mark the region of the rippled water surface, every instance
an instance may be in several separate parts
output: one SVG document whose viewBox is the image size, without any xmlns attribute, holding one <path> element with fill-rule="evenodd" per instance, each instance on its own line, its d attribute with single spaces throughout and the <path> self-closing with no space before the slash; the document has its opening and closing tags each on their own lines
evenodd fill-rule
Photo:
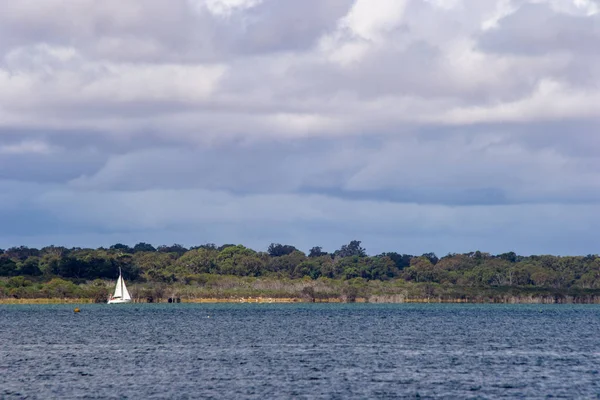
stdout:
<svg viewBox="0 0 600 400">
<path fill-rule="evenodd" d="M 0 398 L 263 398 L 513 398 L 600 398 L 600 307 L 592 305 L 420 305 L 328 304 L 128 304 L 124 305 L 83 305 L 78 315 L 68 305 L 0 305 Z"/>
</svg>

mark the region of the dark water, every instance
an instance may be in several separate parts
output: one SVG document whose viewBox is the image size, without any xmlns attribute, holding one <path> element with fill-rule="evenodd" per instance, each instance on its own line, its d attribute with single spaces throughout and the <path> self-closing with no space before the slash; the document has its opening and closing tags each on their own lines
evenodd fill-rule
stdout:
<svg viewBox="0 0 600 400">
<path fill-rule="evenodd" d="M 84 305 L 80 314 L 73 313 L 73 306 L 20 305 L 0 306 L 0 398 L 133 398 L 137 399 L 158 398 L 403 398 L 600 398 L 600 306 L 588 305 L 529 306 L 525 305 L 373 305 L 263 304 L 171 305 L 124 305 Z"/>
</svg>

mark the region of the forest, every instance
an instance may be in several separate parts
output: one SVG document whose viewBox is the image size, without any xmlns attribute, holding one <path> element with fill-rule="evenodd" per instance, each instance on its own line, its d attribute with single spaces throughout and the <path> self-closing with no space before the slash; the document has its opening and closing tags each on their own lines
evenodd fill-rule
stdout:
<svg viewBox="0 0 600 400">
<path fill-rule="evenodd" d="M 460 254 L 448 254 L 440 258 L 433 253 L 414 255 L 390 252 L 370 256 L 357 239 L 334 251 L 327 252 L 317 245 L 306 254 L 292 245 L 272 243 L 265 252 L 234 244 L 206 244 L 189 248 L 176 244 L 155 247 L 147 243 L 139 243 L 132 247 L 121 243 L 105 248 L 70 248 L 50 246 L 39 249 L 22 246 L 0 250 L 0 299 L 79 298 L 100 302 L 105 301 L 121 269 L 133 295 L 139 301 L 162 301 L 168 297 L 230 299 L 243 299 L 249 297 L 290 298 L 300 301 L 395 301 L 538 302 L 600 302 L 600 259 L 598 255 L 570 256 L 537 255 L 521 256 L 511 252 L 495 255 L 479 251 Z"/>
</svg>

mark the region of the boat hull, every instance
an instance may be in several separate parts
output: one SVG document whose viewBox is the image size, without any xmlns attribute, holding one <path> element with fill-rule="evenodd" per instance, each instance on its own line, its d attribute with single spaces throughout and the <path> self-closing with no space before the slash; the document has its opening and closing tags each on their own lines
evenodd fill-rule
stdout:
<svg viewBox="0 0 600 400">
<path fill-rule="evenodd" d="M 107 304 L 117 304 L 130 303 L 131 301 L 131 299 L 111 299 L 109 300 L 108 300 Z"/>
</svg>

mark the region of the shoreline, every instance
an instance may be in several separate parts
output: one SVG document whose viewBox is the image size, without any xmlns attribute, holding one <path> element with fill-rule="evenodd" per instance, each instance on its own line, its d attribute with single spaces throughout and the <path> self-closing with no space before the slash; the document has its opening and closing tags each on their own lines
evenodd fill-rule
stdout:
<svg viewBox="0 0 600 400">
<path fill-rule="evenodd" d="M 461 298 L 455 299 L 429 298 L 405 298 L 401 296 L 374 296 L 370 298 L 357 298 L 351 301 L 338 297 L 314 299 L 298 298 L 291 297 L 287 298 L 252 297 L 244 298 L 182 298 L 180 303 L 193 304 L 243 303 L 275 304 L 304 303 L 347 303 L 382 304 L 413 304 L 418 303 L 441 304 L 600 304 L 600 299 L 595 298 L 590 301 L 579 301 L 582 299 L 568 298 L 538 297 L 528 298 L 488 299 L 465 299 Z M 24 299 L 4 298 L 0 300 L 0 305 L 16 305 L 75 304 L 107 304 L 104 302 L 96 303 L 93 299 L 85 298 L 36 298 Z M 129 304 L 179 304 L 174 302 L 169 303 L 167 299 L 157 302 L 150 303 L 140 300 Z"/>
</svg>

